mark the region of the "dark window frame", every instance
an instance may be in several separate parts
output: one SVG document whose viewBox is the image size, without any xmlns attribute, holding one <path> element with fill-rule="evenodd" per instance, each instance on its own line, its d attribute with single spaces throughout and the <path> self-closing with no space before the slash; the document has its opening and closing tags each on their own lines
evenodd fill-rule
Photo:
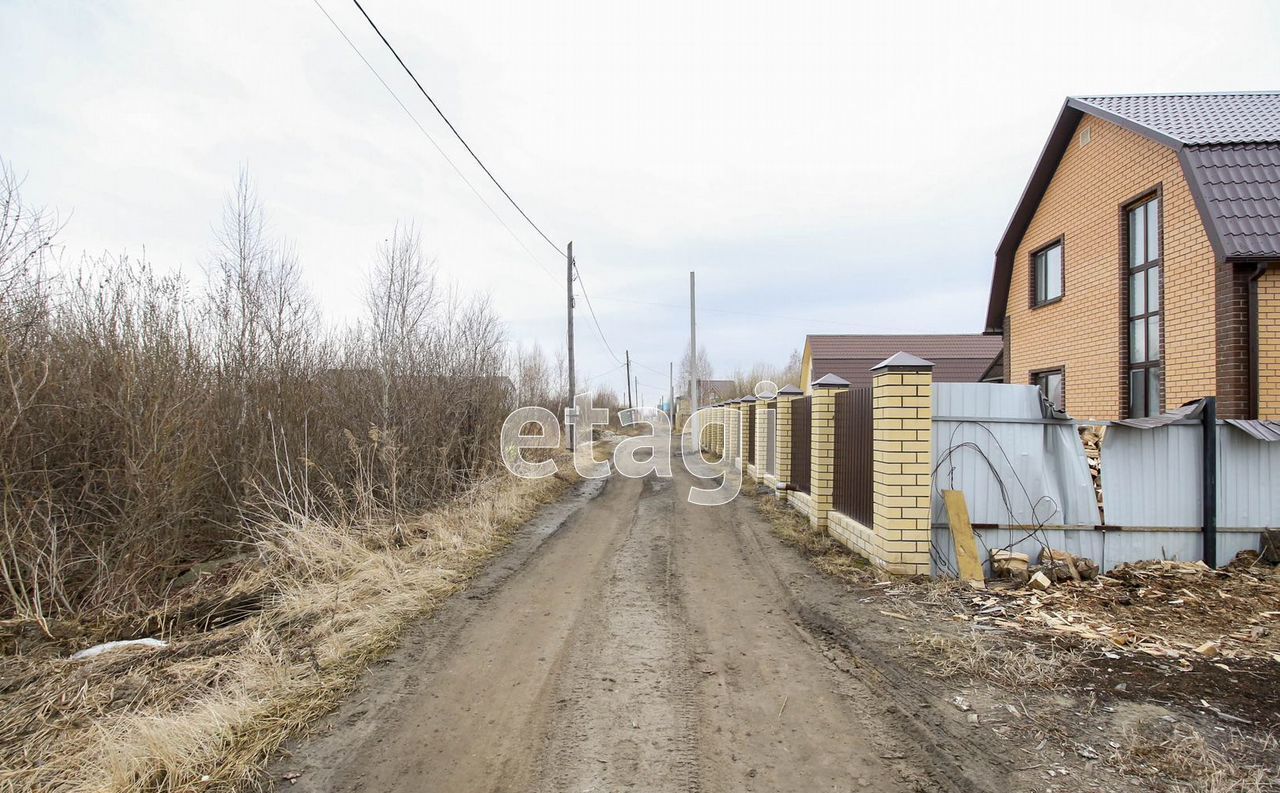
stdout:
<svg viewBox="0 0 1280 793">
<path fill-rule="evenodd" d="M 1157 183 L 1120 204 L 1118 210 L 1120 230 L 1120 292 L 1119 310 L 1121 327 L 1120 340 L 1120 415 L 1135 419 L 1132 408 L 1131 378 L 1133 371 L 1159 369 L 1159 386 L 1155 411 L 1150 406 L 1149 380 L 1144 379 L 1144 416 L 1159 415 L 1163 410 L 1167 388 L 1167 374 L 1165 348 L 1165 252 L 1164 215 L 1165 205 L 1162 183 Z M 1131 236 L 1129 212 L 1154 200 L 1159 201 L 1155 219 L 1158 224 L 1157 237 L 1160 253 L 1155 259 L 1147 259 L 1139 266 L 1131 266 L 1130 259 Z M 1145 360 L 1137 363 L 1130 360 L 1132 344 L 1131 322 L 1141 320 L 1145 323 L 1153 317 L 1159 320 L 1158 358 L 1153 361 L 1148 338 Z M 1152 268 L 1158 268 L 1158 292 L 1159 308 L 1152 312 L 1148 301 L 1144 303 L 1144 311 L 1136 315 L 1131 313 L 1132 299 L 1130 277 L 1139 272 L 1145 272 L 1144 279 L 1149 278 Z"/>
<path fill-rule="evenodd" d="M 1061 390 L 1062 404 L 1058 407 L 1065 412 L 1066 410 L 1066 385 L 1067 381 L 1065 364 L 1058 365 L 1029 371 L 1029 383 L 1034 386 L 1041 387 L 1041 377 L 1048 375 L 1059 375 L 1061 382 Z M 1050 395 L 1042 388 L 1042 394 L 1052 402 Z"/>
<path fill-rule="evenodd" d="M 1030 308 L 1034 309 L 1052 305 L 1061 301 L 1065 295 L 1065 235 L 1061 235 L 1031 251 L 1029 259 L 1029 288 Z M 1059 263 L 1060 293 L 1054 297 L 1038 301 L 1037 290 L 1037 257 L 1055 247 L 1060 247 Z"/>
</svg>

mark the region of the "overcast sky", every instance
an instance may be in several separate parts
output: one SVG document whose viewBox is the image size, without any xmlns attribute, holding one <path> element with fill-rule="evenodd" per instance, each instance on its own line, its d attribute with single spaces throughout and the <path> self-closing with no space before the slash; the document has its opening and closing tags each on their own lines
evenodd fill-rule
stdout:
<svg viewBox="0 0 1280 793">
<path fill-rule="evenodd" d="M 370 13 L 485 163 L 555 242 L 571 240 L 609 345 L 633 351 L 646 403 L 666 388 L 665 371 L 688 341 L 687 272 L 699 273 L 699 333 L 720 375 L 761 360 L 782 363 L 810 332 L 979 332 L 982 328 L 994 249 L 1065 95 L 1280 88 L 1280 3 L 1003 4 L 837 3 L 720 2 L 438 3 L 363 0 Z M 564 344 L 564 264 L 488 183 L 347 0 L 319 0 L 538 261 L 512 238 L 358 59 L 312 0 L 86 2 L 0 0 L 0 155 L 27 176 L 26 197 L 71 217 L 63 239 L 68 255 L 143 251 L 157 267 L 181 268 L 197 280 L 212 248 L 212 226 L 242 163 L 256 180 L 274 231 L 296 243 L 312 292 L 335 322 L 357 315 L 359 286 L 377 245 L 401 221 L 416 221 L 443 275 L 468 290 L 489 292 L 513 339 L 537 339 L 550 350 Z M 585 310 L 578 311 L 579 376 L 625 387 Z"/>
</svg>

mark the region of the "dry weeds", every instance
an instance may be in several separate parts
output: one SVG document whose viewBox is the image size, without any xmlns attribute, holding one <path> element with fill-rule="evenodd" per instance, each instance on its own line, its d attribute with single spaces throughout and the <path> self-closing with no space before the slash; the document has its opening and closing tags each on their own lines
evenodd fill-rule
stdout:
<svg viewBox="0 0 1280 793">
<path fill-rule="evenodd" d="M 1197 793 L 1262 793 L 1280 790 L 1280 768 L 1276 764 L 1276 741 L 1273 735 L 1254 737 L 1236 731 L 1217 741 L 1217 745 L 1189 724 L 1157 721 L 1143 722 L 1122 736 L 1107 760 L 1116 768 L 1126 774 L 1147 779 L 1153 791 L 1193 791 Z M 1267 766 L 1245 760 L 1270 756 L 1272 765 Z"/>
<path fill-rule="evenodd" d="M 81 664 L 57 658 L 9 657 L 0 660 L 0 694 L 5 700 L 0 722 L 0 789 L 110 793 L 130 791 L 236 790 L 259 776 L 263 759 L 289 735 L 306 730 L 351 687 L 363 669 L 395 643 L 403 628 L 466 585 L 467 578 L 508 541 L 512 530 L 569 487 L 569 479 L 521 480 L 506 476 L 481 482 L 456 501 L 408 523 L 339 524 L 301 519 L 262 527 L 255 545 L 257 559 L 240 567 L 229 584 L 213 589 L 220 605 L 233 605 L 222 627 L 202 631 L 164 615 L 157 619 L 170 627 L 170 646 L 164 650 L 108 653 Z"/>
<path fill-rule="evenodd" d="M 910 640 L 910 653 L 928 663 L 929 674 L 943 678 L 961 676 L 987 679 L 1011 690 L 1026 687 L 1055 688 L 1065 684 L 1083 661 L 1085 655 L 1077 650 L 1066 650 L 1048 645 L 1029 643 L 1014 644 L 987 633 L 972 631 L 959 635 L 917 635 Z"/>
<path fill-rule="evenodd" d="M 770 523 L 773 533 L 785 542 L 800 549 L 817 569 L 850 584 L 863 584 L 877 580 L 878 573 L 864 560 L 854 554 L 829 536 L 826 532 L 812 527 L 808 520 L 776 498 L 771 495 L 753 499 L 757 508 Z"/>
</svg>

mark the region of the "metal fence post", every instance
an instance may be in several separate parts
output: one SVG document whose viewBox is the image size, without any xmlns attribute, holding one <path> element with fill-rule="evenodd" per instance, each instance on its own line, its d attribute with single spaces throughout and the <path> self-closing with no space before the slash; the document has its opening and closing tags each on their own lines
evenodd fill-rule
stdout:
<svg viewBox="0 0 1280 793">
<path fill-rule="evenodd" d="M 1205 563 L 1211 567 L 1217 567 L 1217 441 L 1216 396 L 1205 397 L 1201 414 L 1202 430 L 1202 498 L 1203 543 L 1202 556 Z"/>
</svg>

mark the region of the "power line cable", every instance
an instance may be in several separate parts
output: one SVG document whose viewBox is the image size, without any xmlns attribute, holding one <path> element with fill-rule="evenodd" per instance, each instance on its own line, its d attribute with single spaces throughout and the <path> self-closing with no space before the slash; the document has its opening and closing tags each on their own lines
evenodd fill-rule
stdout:
<svg viewBox="0 0 1280 793">
<path fill-rule="evenodd" d="M 618 358 L 609 344 L 600 325 L 589 296 L 586 290 L 584 281 L 575 260 L 573 265 L 579 287 L 586 302 L 596 330 L 597 334 L 613 359 L 621 365 L 625 365 L 623 361 Z"/>
<path fill-rule="evenodd" d="M 478 156 L 435 101 L 426 90 L 358 0 L 352 1 L 406 73 L 471 156 L 512 205 L 549 245 L 562 256 L 566 255 L 562 248 L 552 241 L 519 205 Z"/>
<path fill-rule="evenodd" d="M 353 0 L 354 4 L 401 67 L 469 154 L 504 196 L 537 233 L 561 256 L 567 255 L 532 219 L 491 172 L 427 91 L 359 1 Z M 558 280 L 534 255 L 514 233 L 448 156 L 335 21 L 317 0 L 313 1 L 348 44 L 449 164 L 521 246 L 539 268 L 554 280 Z M 612 358 L 618 363 L 622 363 L 607 340 L 585 287 L 580 271 L 575 260 L 573 267 L 581 290 L 590 312 L 597 334 Z"/>
<path fill-rule="evenodd" d="M 448 164 L 486 208 L 530 258 L 532 262 L 548 276 L 558 283 L 560 281 L 540 261 L 489 203 L 425 128 L 371 63 L 321 4 L 318 0 L 312 1 L 334 28 L 416 126 Z"/>
<path fill-rule="evenodd" d="M 667 372 L 645 364 L 640 362 L 633 357 L 632 362 L 633 364 L 659 375 L 667 375 Z"/>
<path fill-rule="evenodd" d="M 589 377 L 583 378 L 583 384 L 588 383 L 614 373 L 625 367 L 625 362 L 613 368 L 599 374 Z"/>
</svg>

